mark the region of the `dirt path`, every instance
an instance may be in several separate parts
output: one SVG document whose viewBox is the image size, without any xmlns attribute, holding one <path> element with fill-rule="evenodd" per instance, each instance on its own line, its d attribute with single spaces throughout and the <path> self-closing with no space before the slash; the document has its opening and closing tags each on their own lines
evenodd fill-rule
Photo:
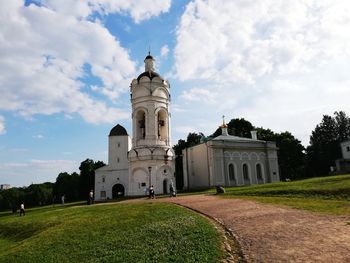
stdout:
<svg viewBox="0 0 350 263">
<path fill-rule="evenodd" d="M 250 262 L 328 262 L 350 262 L 350 218 L 329 216 L 283 207 L 257 203 L 258 202 L 236 199 L 227 199 L 221 198 L 211 195 L 197 195 L 193 196 L 186 196 L 174 198 L 169 198 L 158 200 L 173 202 L 190 208 L 215 218 L 220 221 L 231 230 L 239 243 L 247 261 Z"/>
</svg>

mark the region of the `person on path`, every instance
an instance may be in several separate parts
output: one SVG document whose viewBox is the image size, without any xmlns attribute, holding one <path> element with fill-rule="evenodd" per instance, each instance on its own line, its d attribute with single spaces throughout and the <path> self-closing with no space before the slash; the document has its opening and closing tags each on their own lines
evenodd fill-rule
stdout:
<svg viewBox="0 0 350 263">
<path fill-rule="evenodd" d="M 64 205 L 65 203 L 65 195 L 62 195 L 61 200 L 61 204 Z"/>
<path fill-rule="evenodd" d="M 20 206 L 20 215 L 21 217 L 23 213 L 23 216 L 25 216 L 25 212 L 24 203 L 22 202 Z"/>
<path fill-rule="evenodd" d="M 176 197 L 176 191 L 173 185 L 174 184 L 170 184 L 170 197 Z"/>
<path fill-rule="evenodd" d="M 94 193 L 92 189 L 89 194 L 89 204 L 93 204 L 94 200 Z"/>
<path fill-rule="evenodd" d="M 151 199 L 154 199 L 155 198 L 155 194 L 154 189 L 152 184 L 149 190 L 149 194 Z"/>
</svg>

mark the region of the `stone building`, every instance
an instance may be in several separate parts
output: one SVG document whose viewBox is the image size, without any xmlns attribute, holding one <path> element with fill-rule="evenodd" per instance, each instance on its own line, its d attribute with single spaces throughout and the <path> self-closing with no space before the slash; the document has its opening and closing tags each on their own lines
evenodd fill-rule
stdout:
<svg viewBox="0 0 350 263">
<path fill-rule="evenodd" d="M 95 177 L 95 200 L 113 199 L 122 196 L 138 196 L 147 194 L 147 189 L 153 184 L 156 194 L 167 193 L 171 184 L 175 184 L 173 159 L 174 153 L 171 146 L 170 119 L 170 86 L 169 82 L 163 79 L 154 69 L 154 59 L 150 54 L 144 59 L 145 67 L 145 71 L 132 81 L 130 87 L 132 111 L 132 137 L 131 139 L 124 127 L 118 124 L 110 132 L 109 136 L 108 165 L 96 170 Z"/>
<path fill-rule="evenodd" d="M 336 167 L 336 173 L 350 173 L 350 140 L 343 141 L 340 145 L 342 153 L 342 159 L 339 159 L 335 161 Z"/>
<path fill-rule="evenodd" d="M 5 190 L 12 188 L 10 184 L 0 184 L 0 191 Z"/>
<path fill-rule="evenodd" d="M 195 189 L 208 188 L 216 186 L 238 186 L 256 184 L 262 184 L 280 181 L 277 154 L 277 148 L 275 142 L 262 141 L 257 139 L 256 131 L 252 131 L 252 139 L 228 135 L 227 125 L 223 122 L 221 135 L 203 143 L 183 150 L 183 163 L 184 185 L 185 189 Z"/>
</svg>

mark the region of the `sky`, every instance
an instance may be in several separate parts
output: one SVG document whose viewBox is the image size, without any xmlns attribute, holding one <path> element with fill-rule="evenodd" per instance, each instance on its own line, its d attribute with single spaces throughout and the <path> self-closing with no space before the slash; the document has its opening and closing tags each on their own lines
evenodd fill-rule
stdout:
<svg viewBox="0 0 350 263">
<path fill-rule="evenodd" d="M 79 171 L 79 164 L 87 158 L 107 162 L 107 143 L 109 131 L 118 123 L 123 125 L 131 135 L 131 109 L 129 87 L 131 81 L 144 71 L 144 59 L 149 50 L 156 60 L 156 71 L 169 80 L 171 87 L 171 110 L 172 142 L 186 138 L 189 132 L 202 132 L 206 135 L 212 134 L 221 123 L 223 114 L 228 122 L 231 118 L 245 118 L 255 126 L 268 128 L 276 132 L 289 131 L 307 147 L 312 131 L 325 114 L 330 115 L 341 109 L 350 115 L 350 2 L 345 0 L 263 0 L 259 1 L 247 0 L 127 0 L 46 0 L 40 1 L 0 0 L 0 183 L 21 186 L 49 181 L 53 183 L 59 173 Z"/>
</svg>

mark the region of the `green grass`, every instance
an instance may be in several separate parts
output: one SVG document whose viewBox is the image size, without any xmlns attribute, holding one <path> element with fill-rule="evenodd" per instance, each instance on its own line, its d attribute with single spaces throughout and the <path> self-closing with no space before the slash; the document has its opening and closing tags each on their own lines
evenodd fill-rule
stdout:
<svg viewBox="0 0 350 263">
<path fill-rule="evenodd" d="M 190 211 L 172 204 L 146 202 L 134 204 L 116 204 L 68 207 L 61 207 L 29 210 L 25 217 L 11 215 L 0 217 L 0 262 L 124 262 L 216 262 L 224 255 L 220 249 L 221 239 L 213 225 L 205 218 Z"/>
<path fill-rule="evenodd" d="M 293 207 L 322 213 L 338 215 L 350 215 L 350 174 L 345 175 L 322 177 L 309 179 L 292 182 L 283 182 L 270 184 L 241 187 L 236 187 L 226 188 L 225 197 L 237 197 L 251 199 L 262 202 L 285 205 Z"/>
</svg>

